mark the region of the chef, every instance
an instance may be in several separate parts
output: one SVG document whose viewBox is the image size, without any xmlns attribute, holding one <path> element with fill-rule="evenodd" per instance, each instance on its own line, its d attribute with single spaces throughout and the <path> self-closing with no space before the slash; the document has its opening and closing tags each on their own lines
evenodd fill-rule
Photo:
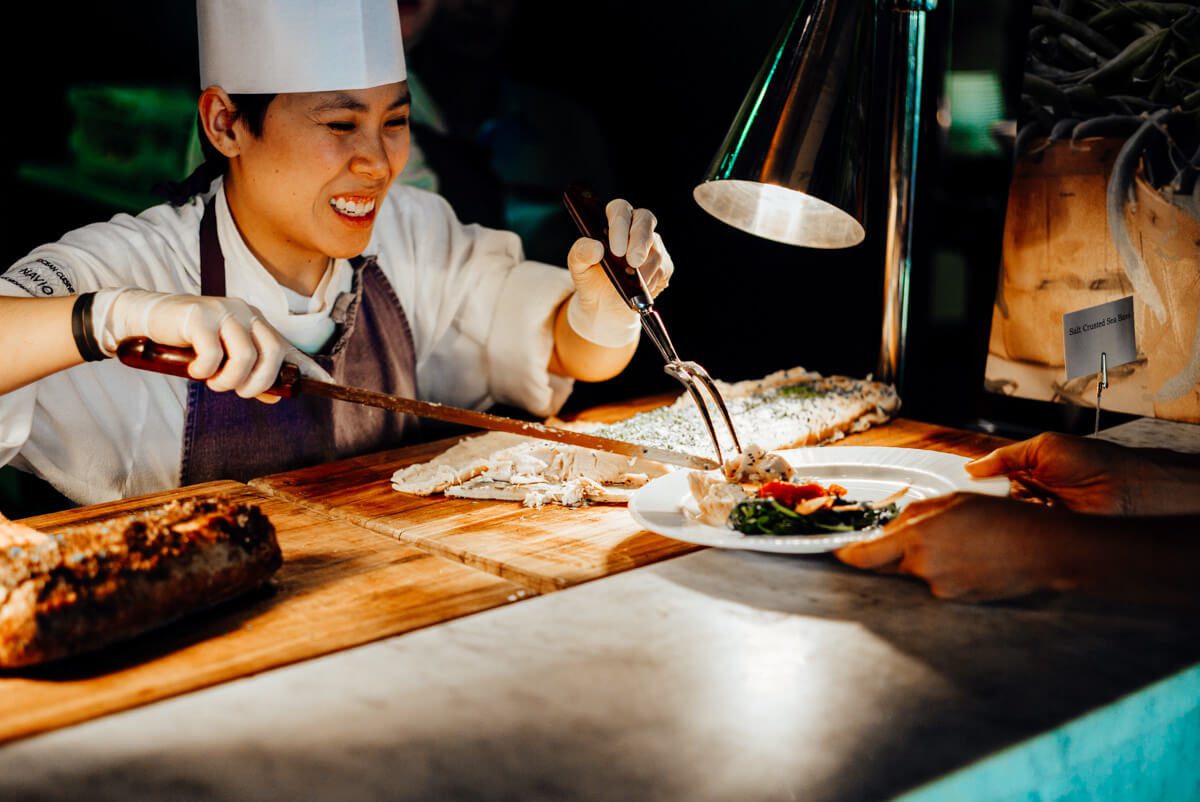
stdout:
<svg viewBox="0 0 1200 802">
<path fill-rule="evenodd" d="M 77 503 L 87 504 L 220 478 L 242 479 L 389 447 L 411 433 L 413 422 L 389 412 L 303 396 L 277 403 L 264 395 L 284 361 L 299 365 L 305 375 L 478 409 L 501 402 L 549 416 L 563 404 L 575 379 L 602 380 L 624 369 L 637 345 L 638 324 L 599 268 L 602 243 L 580 238 L 567 255 L 568 270 L 525 260 L 516 235 L 460 223 L 443 198 L 393 182 L 408 157 L 410 107 L 396 0 L 198 0 L 201 91 L 198 106 L 210 156 L 205 169 L 220 176 L 183 205 L 165 204 L 72 231 L 55 243 L 38 248 L 0 275 L 0 461 L 39 475 Z M 650 213 L 615 199 L 608 206 L 610 248 L 640 270 L 655 294 L 665 286 L 673 268 Z M 128 368 L 113 358 L 118 342 L 136 335 L 196 350 L 188 380 Z"/>
</svg>

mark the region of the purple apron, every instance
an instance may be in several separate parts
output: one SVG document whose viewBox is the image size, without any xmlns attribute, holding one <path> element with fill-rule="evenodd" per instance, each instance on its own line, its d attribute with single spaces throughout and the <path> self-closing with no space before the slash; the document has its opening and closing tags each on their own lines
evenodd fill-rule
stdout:
<svg viewBox="0 0 1200 802">
<path fill-rule="evenodd" d="M 308 466 L 398 446 L 405 434 L 415 433 L 416 419 L 383 410 L 314 396 L 301 395 L 269 405 L 228 392 L 212 392 L 203 381 L 189 381 L 180 484 L 187 485 L 219 479 L 245 481 L 254 477 Z M 392 288 L 373 257 L 359 257 L 351 261 L 354 271 L 352 290 L 339 296 L 330 315 L 336 324 L 335 333 L 314 359 L 333 375 L 335 382 L 410 397 L 416 397 L 415 357 L 411 331 L 404 312 Z M 201 295 L 225 296 L 225 264 L 216 229 L 216 217 L 211 201 L 205 209 L 200 230 Z"/>
</svg>

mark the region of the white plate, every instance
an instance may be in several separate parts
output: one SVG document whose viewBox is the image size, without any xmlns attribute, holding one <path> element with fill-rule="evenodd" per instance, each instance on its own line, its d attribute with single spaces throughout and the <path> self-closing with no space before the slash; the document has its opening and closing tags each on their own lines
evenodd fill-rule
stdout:
<svg viewBox="0 0 1200 802">
<path fill-rule="evenodd" d="M 1009 495 L 1008 478 L 973 479 L 963 467 L 969 458 L 928 450 L 887 447 L 811 447 L 778 452 L 795 468 L 798 477 L 815 479 L 823 484 L 835 482 L 847 488 L 847 498 L 873 502 L 907 486 L 909 490 L 897 504 L 902 508 L 911 501 L 943 495 L 961 490 L 999 496 Z M 746 535 L 731 529 L 707 525 L 696 520 L 698 506 L 689 490 L 686 470 L 679 470 L 654 479 L 634 494 L 629 503 L 629 510 L 638 523 L 653 532 L 685 542 L 717 547 L 786 553 L 817 553 L 830 551 L 848 543 L 869 538 L 878 533 L 879 527 L 827 535 L 798 535 L 780 536 Z"/>
</svg>

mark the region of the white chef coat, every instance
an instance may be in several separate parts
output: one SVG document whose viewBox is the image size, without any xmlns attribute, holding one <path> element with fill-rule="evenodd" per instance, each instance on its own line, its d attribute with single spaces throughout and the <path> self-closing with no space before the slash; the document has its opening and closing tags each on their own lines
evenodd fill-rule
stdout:
<svg viewBox="0 0 1200 802">
<path fill-rule="evenodd" d="M 376 255 L 405 312 L 414 338 L 418 392 L 425 399 L 478 409 L 500 402 L 520 406 L 542 416 L 555 413 L 571 391 L 571 380 L 549 373 L 554 312 L 573 289 L 568 271 L 524 259 L 517 235 L 460 223 L 443 197 L 397 184 L 379 208 L 368 253 Z M 179 483 L 187 396 L 185 379 L 131 369 L 113 359 L 76 366 L 0 396 L 0 462 L 40 475 L 74 502 L 90 504 L 176 487 Z M 167 293 L 200 293 L 199 234 L 204 198 L 195 198 L 183 207 L 154 206 L 136 217 L 123 215 L 67 233 L 60 241 L 38 248 L 0 275 L 0 293 L 11 296 L 51 297 L 129 285 Z M 338 295 L 351 289 L 352 269 L 346 260 L 335 261 L 310 299 L 282 288 L 249 250 L 233 222 L 220 179 L 212 185 L 218 232 L 226 263 L 227 293 L 257 307 L 274 327 L 305 351 L 320 348 L 334 328 L 328 316 Z"/>
</svg>

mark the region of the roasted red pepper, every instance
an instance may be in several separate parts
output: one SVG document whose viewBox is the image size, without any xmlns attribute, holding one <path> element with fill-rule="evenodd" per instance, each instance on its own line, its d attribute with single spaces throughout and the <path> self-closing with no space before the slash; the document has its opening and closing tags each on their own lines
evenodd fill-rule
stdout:
<svg viewBox="0 0 1200 802">
<path fill-rule="evenodd" d="M 769 497 L 790 508 L 794 508 L 799 502 L 828 495 L 826 489 L 816 483 L 797 484 L 779 481 L 772 481 L 762 486 L 758 493 L 759 497 Z"/>
</svg>

